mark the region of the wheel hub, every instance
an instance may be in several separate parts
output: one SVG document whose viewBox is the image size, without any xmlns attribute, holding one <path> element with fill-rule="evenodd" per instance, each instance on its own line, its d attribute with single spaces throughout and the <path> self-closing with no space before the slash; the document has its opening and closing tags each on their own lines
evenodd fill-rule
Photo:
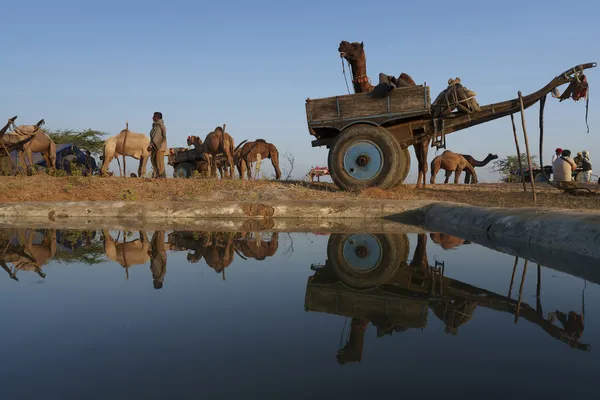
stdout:
<svg viewBox="0 0 600 400">
<path fill-rule="evenodd" d="M 380 148 L 374 142 L 363 140 L 354 143 L 349 146 L 346 151 L 343 158 L 343 167 L 346 173 L 358 180 L 369 180 L 374 178 L 381 172 L 383 164 L 383 154 Z"/>
<path fill-rule="evenodd" d="M 344 259 L 350 267 L 360 272 L 367 272 L 377 267 L 381 261 L 382 255 L 382 248 L 381 244 L 377 238 L 370 234 L 353 234 L 344 242 L 342 251 Z"/>
</svg>

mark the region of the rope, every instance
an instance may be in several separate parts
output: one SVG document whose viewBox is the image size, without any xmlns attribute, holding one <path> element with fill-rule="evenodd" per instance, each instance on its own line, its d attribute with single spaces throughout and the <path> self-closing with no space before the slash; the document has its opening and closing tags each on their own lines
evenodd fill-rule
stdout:
<svg viewBox="0 0 600 400">
<path fill-rule="evenodd" d="M 342 348 L 344 334 L 346 325 L 347 325 L 347 321 L 348 317 L 346 317 L 344 322 L 343 329 L 341 333 L 340 340 L 340 342 L 338 350 L 341 350 Z"/>
<path fill-rule="evenodd" d="M 587 128 L 587 133 L 589 133 L 588 117 L 589 105 L 589 84 L 587 90 L 588 90 L 586 98 L 586 109 L 585 120 Z"/>
<path fill-rule="evenodd" d="M 341 61 L 342 65 L 343 73 L 345 80 L 346 85 L 348 93 L 349 94 L 351 94 L 349 87 L 347 78 L 344 63 L 344 59 L 345 58 L 341 57 Z"/>
</svg>

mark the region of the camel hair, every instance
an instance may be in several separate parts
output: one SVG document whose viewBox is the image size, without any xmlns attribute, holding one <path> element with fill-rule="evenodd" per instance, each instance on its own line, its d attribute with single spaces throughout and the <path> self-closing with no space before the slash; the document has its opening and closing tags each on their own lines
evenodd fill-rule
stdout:
<svg viewBox="0 0 600 400">
<path fill-rule="evenodd" d="M 367 75 L 366 62 L 366 57 L 364 49 L 364 43 L 342 41 L 338 49 L 340 56 L 347 60 L 351 67 L 353 79 L 352 81 L 355 93 L 363 93 L 372 91 L 374 87 L 370 83 Z M 426 138 L 420 142 L 413 144 L 413 146 L 418 163 L 418 171 L 417 188 L 422 184 L 423 189 L 425 186 L 427 167 L 427 158 L 429 146 L 432 138 Z M 401 73 L 398 79 L 410 86 L 417 86 L 414 81 L 407 73 Z"/>
<path fill-rule="evenodd" d="M 498 159 L 498 155 L 489 153 L 483 161 L 479 161 L 475 159 L 470 155 L 464 154 L 460 154 L 474 167 L 483 167 L 493 160 Z M 469 170 L 465 171 L 465 178 L 464 183 L 467 184 L 471 183 L 471 176 Z"/>
<path fill-rule="evenodd" d="M 449 177 L 453 171 L 455 174 L 454 181 L 455 185 L 459 183 L 460 174 L 466 169 L 470 171 L 473 177 L 473 183 L 477 183 L 477 175 L 472 165 L 461 155 L 448 150 L 446 150 L 440 155 L 434 158 L 431 163 L 431 176 L 430 183 L 435 185 L 435 178 L 440 169 L 444 169 L 446 171 L 446 175 L 444 183 L 448 183 Z"/>
</svg>

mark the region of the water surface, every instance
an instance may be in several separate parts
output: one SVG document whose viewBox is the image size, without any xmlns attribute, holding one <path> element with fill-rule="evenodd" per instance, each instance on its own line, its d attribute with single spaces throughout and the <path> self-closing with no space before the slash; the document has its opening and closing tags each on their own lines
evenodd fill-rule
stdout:
<svg viewBox="0 0 600 400">
<path fill-rule="evenodd" d="M 227 398 L 369 398 L 379 396 L 425 398 L 597 398 L 594 382 L 600 370 L 596 348 L 600 330 L 600 292 L 598 284 L 444 234 L 333 234 L 152 231 L 146 232 L 33 230 L 1 230 L 0 236 L 0 299 L 3 303 L 0 378 L 4 398 Z"/>
</svg>

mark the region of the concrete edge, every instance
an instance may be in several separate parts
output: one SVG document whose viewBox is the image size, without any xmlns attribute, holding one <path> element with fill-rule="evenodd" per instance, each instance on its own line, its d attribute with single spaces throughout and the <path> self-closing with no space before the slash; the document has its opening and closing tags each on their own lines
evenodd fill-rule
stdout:
<svg viewBox="0 0 600 400">
<path fill-rule="evenodd" d="M 424 215 L 424 227 L 429 230 L 442 232 L 467 239 L 473 236 L 485 239 L 488 243 L 505 244 L 509 247 L 519 244 L 522 249 L 542 248 L 555 254 L 560 252 L 593 258 L 600 259 L 600 213 L 570 212 L 558 212 L 554 210 L 520 209 L 498 209 L 439 203 L 429 206 Z"/>
</svg>

